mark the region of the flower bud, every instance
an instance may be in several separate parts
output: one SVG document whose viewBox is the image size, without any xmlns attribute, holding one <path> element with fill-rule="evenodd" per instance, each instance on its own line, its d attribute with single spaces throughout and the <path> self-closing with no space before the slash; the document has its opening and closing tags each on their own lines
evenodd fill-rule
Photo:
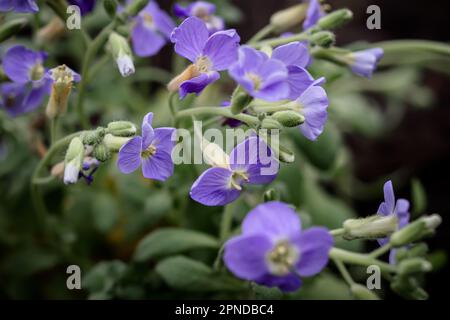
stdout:
<svg viewBox="0 0 450 320">
<path fill-rule="evenodd" d="M 73 184 L 77 182 L 79 175 L 80 170 L 82 169 L 82 165 L 84 154 L 84 147 L 82 141 L 79 137 L 76 137 L 71 140 L 65 156 L 64 167 L 64 184 Z"/>
<path fill-rule="evenodd" d="M 320 31 L 311 35 L 310 40 L 312 43 L 325 48 L 331 47 L 335 42 L 335 36 L 332 32 L 326 31 Z"/>
<path fill-rule="evenodd" d="M 397 275 L 391 283 L 391 289 L 403 297 L 408 299 L 423 300 L 428 299 L 428 295 L 426 291 L 425 291 L 420 287 L 418 282 L 416 278 L 408 276 Z"/>
<path fill-rule="evenodd" d="M 126 137 L 134 136 L 136 133 L 136 126 L 132 123 L 128 121 L 113 121 L 115 122 L 110 122 L 107 127 L 109 133 L 110 133 L 115 136 Z"/>
<path fill-rule="evenodd" d="M 395 247 L 400 247 L 407 244 L 417 241 L 423 238 L 434 234 L 435 229 L 439 226 L 442 221 L 441 217 L 437 213 L 429 216 L 423 217 L 407 225 L 403 228 L 393 233 L 390 239 L 390 243 Z"/>
<path fill-rule="evenodd" d="M 16 19 L 6 22 L 2 22 L 2 26 L 0 28 L 0 42 L 2 42 L 18 33 L 27 23 L 27 19 L 23 18 L 19 18 L 21 19 Z"/>
<path fill-rule="evenodd" d="M 115 32 L 112 32 L 109 37 L 109 43 L 111 52 L 118 66 L 120 72 L 123 77 L 127 77 L 135 72 L 135 68 L 133 63 L 131 50 L 126 39 L 122 36 Z"/>
<path fill-rule="evenodd" d="M 234 92 L 231 99 L 231 112 L 234 114 L 238 114 L 242 112 L 242 110 L 246 108 L 252 100 L 252 98 L 248 93 L 243 90 L 241 86 L 238 86 Z"/>
<path fill-rule="evenodd" d="M 79 81 L 79 75 L 75 73 L 69 68 L 65 65 L 60 65 L 50 71 L 53 82 L 50 97 L 46 109 L 46 114 L 48 118 L 53 118 L 57 116 L 65 113 L 67 109 L 68 99 L 72 89 L 73 81 Z"/>
<path fill-rule="evenodd" d="M 264 193 L 264 202 L 274 201 L 278 201 L 280 200 L 280 196 L 279 192 L 275 189 L 272 188 L 268 190 Z"/>
<path fill-rule="evenodd" d="M 270 24 L 274 27 L 277 32 L 282 32 L 302 23 L 305 19 L 308 6 L 308 3 L 301 3 L 288 8 L 277 12 L 272 15 L 270 19 Z"/>
<path fill-rule="evenodd" d="M 93 145 L 99 144 L 103 139 L 105 136 L 106 131 L 104 128 L 100 127 L 95 130 L 92 130 L 87 132 L 82 135 L 83 144 L 92 146 Z"/>
<path fill-rule="evenodd" d="M 106 134 L 104 137 L 103 142 L 110 152 L 118 152 L 123 145 L 131 139 L 129 137 L 125 137 L 115 136 L 111 134 Z"/>
<path fill-rule="evenodd" d="M 111 18 L 114 18 L 116 14 L 117 10 L 117 4 L 116 0 L 104 0 L 103 4 L 106 12 Z"/>
<path fill-rule="evenodd" d="M 104 162 L 109 159 L 111 158 L 111 153 L 105 143 L 102 142 L 102 143 L 97 144 L 94 148 L 92 156 L 101 162 Z"/>
<path fill-rule="evenodd" d="M 353 13 L 348 9 L 341 9 L 333 12 L 319 19 L 318 23 L 317 23 L 320 28 L 325 29 L 333 29 L 341 26 L 345 24 L 350 21 L 353 17 Z"/>
<path fill-rule="evenodd" d="M 383 216 L 379 215 L 374 215 L 366 218 L 358 219 L 349 219 L 343 222 L 343 226 L 345 231 L 344 238 L 349 240 L 362 238 L 367 239 L 372 239 L 383 238 L 388 236 L 397 230 L 398 226 L 398 219 L 396 215 Z"/>
<path fill-rule="evenodd" d="M 351 285 L 350 290 L 352 295 L 358 300 L 379 300 L 379 297 L 372 291 L 362 285 L 355 283 Z"/>
<path fill-rule="evenodd" d="M 407 250 L 408 257 L 423 257 L 428 253 L 429 249 L 427 244 L 425 243 L 418 243 Z"/>
<path fill-rule="evenodd" d="M 432 270 L 432 266 L 431 263 L 422 258 L 411 258 L 401 261 L 398 265 L 398 267 L 397 272 L 401 275 L 408 275 L 417 273 L 421 273 L 428 272 Z"/>
<path fill-rule="evenodd" d="M 282 127 L 282 125 L 276 120 L 271 118 L 265 117 L 261 122 L 261 128 L 264 129 L 270 129 L 268 130 L 277 129 L 281 129 Z"/>
<path fill-rule="evenodd" d="M 285 111 L 279 111 L 272 114 L 272 118 L 273 118 L 286 127 L 296 127 L 303 123 L 305 119 L 300 113 L 293 111 L 287 110 Z"/>
</svg>

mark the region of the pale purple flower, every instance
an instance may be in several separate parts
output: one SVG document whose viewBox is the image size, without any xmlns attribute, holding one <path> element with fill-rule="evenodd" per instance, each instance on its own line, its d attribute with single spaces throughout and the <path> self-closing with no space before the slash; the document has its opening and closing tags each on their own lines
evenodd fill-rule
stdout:
<svg viewBox="0 0 450 320">
<path fill-rule="evenodd" d="M 16 83 L 12 82 L 8 82 L 0 84 L 0 107 L 5 109 L 5 110 L 10 116 L 15 117 L 21 114 L 32 111 L 39 107 L 42 101 L 45 96 L 49 91 L 49 86 L 43 89 L 39 87 L 38 88 L 34 88 L 27 84 Z"/>
<path fill-rule="evenodd" d="M 146 7 L 142 10 L 139 13 L 133 20 L 134 25 L 131 34 L 133 50 L 137 56 L 144 57 L 152 56 L 158 53 L 167 42 L 170 37 L 172 31 L 175 27 L 175 24 L 171 18 L 166 12 L 159 8 L 158 4 L 154 1 L 150 1 Z"/>
<path fill-rule="evenodd" d="M 0 12 L 3 12 L 14 11 L 18 13 L 35 13 L 39 11 L 39 7 L 37 5 L 35 0 L 0 0 Z"/>
<path fill-rule="evenodd" d="M 329 260 L 328 254 L 335 241 L 326 228 L 320 227 L 314 227 L 304 231 L 301 230 L 301 221 L 298 214 L 286 204 L 278 201 L 273 201 L 259 205 L 247 214 L 242 224 L 242 234 L 232 238 L 225 243 L 224 252 L 224 262 L 228 269 L 237 277 L 271 287 L 278 287 L 284 291 L 294 291 L 300 288 L 302 282 L 300 277 L 308 277 L 319 273 L 327 264 Z"/>
<path fill-rule="evenodd" d="M 369 49 L 350 53 L 349 55 L 350 65 L 351 70 L 356 74 L 370 79 L 384 53 L 383 48 L 373 48 Z"/>
<path fill-rule="evenodd" d="M 309 5 L 307 11 L 305 20 L 303 23 L 303 29 L 306 30 L 310 28 L 316 24 L 321 17 L 325 15 L 325 14 L 321 7 L 319 0 L 309 0 Z"/>
<path fill-rule="evenodd" d="M 94 9 L 96 2 L 96 0 L 68 0 L 68 2 L 72 5 L 77 5 L 80 9 L 82 15 L 85 15 L 89 13 Z"/>
<path fill-rule="evenodd" d="M 268 101 L 276 101 L 287 98 L 290 92 L 288 81 L 288 70 L 282 61 L 275 59 L 271 59 L 264 53 L 247 46 L 243 46 L 239 48 L 239 58 L 237 62 L 230 67 L 229 72 L 230 76 L 244 88 L 251 96 Z"/>
<path fill-rule="evenodd" d="M 216 7 L 214 4 L 204 1 L 196 1 L 185 7 L 178 4 L 174 4 L 174 13 L 177 17 L 182 18 L 187 18 L 193 16 L 201 19 L 205 22 L 207 27 L 211 34 L 224 29 L 224 23 L 223 19 L 213 14 L 216 12 Z"/>
<path fill-rule="evenodd" d="M 47 54 L 42 51 L 33 51 L 21 45 L 17 45 L 8 49 L 3 58 L 3 69 L 8 78 L 17 83 L 27 83 L 32 82 L 37 83 L 44 79 L 45 73 L 45 69 L 43 65 L 44 62 L 47 58 Z"/>
<path fill-rule="evenodd" d="M 132 138 L 120 148 L 119 152 L 117 165 L 122 173 L 128 174 L 138 169 L 142 165 L 142 173 L 145 178 L 163 181 L 170 177 L 173 174 L 174 166 L 171 155 L 174 144 L 172 137 L 175 129 L 167 127 L 152 129 L 153 112 L 150 112 L 144 117 L 142 125 L 142 136 L 136 136 Z"/>
<path fill-rule="evenodd" d="M 409 208 L 410 205 L 408 200 L 404 199 L 398 199 L 396 202 L 395 198 L 392 181 L 389 180 L 385 183 L 383 188 L 384 194 L 384 201 L 379 206 L 377 214 L 382 216 L 386 216 L 395 215 L 398 219 L 398 229 L 405 227 L 409 222 L 410 217 Z M 395 264 L 396 249 L 391 249 L 390 253 L 389 260 L 391 264 Z M 388 236 L 387 238 L 378 239 L 378 243 L 382 246 L 386 244 L 389 240 Z"/>
<path fill-rule="evenodd" d="M 179 27 L 175 28 L 171 36 L 172 43 L 175 43 L 175 51 L 180 55 L 190 60 L 193 64 L 183 73 L 187 73 L 182 78 L 188 78 L 175 86 L 179 86 L 179 94 L 182 99 L 189 93 L 194 93 L 198 94 L 208 85 L 220 78 L 219 72 L 228 69 L 230 65 L 236 61 L 240 38 L 234 29 L 219 31 L 210 35 L 205 23 L 201 20 L 195 17 L 189 17 L 181 23 Z"/>
<path fill-rule="evenodd" d="M 272 152 L 265 142 L 257 136 L 251 136 L 235 147 L 227 158 L 225 162 L 206 170 L 194 183 L 191 189 L 190 194 L 191 198 L 200 203 L 209 206 L 221 206 L 232 202 L 238 198 L 241 193 L 244 184 L 267 184 L 273 181 L 278 173 L 279 165 L 278 161 L 272 154 Z"/>
</svg>

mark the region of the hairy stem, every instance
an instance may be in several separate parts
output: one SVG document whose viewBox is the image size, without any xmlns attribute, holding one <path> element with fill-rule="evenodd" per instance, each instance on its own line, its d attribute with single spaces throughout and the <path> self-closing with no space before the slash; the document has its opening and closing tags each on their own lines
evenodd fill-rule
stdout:
<svg viewBox="0 0 450 320">
<path fill-rule="evenodd" d="M 219 107 L 200 107 L 179 111 L 176 116 L 176 118 L 180 118 L 193 116 L 206 115 L 217 115 L 235 119 L 244 122 L 250 126 L 255 126 L 259 124 L 259 120 L 255 117 L 250 115 L 242 114 L 238 114 L 236 115 L 232 114 L 229 107 Z"/>
</svg>

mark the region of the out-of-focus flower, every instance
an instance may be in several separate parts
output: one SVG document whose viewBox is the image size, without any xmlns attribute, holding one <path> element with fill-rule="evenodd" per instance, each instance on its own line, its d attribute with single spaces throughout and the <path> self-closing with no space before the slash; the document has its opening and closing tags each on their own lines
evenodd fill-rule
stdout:
<svg viewBox="0 0 450 320">
<path fill-rule="evenodd" d="M 80 9 L 82 15 L 85 15 L 89 13 L 94 9 L 96 2 L 96 0 L 68 0 L 69 3 L 73 5 L 77 5 Z"/>
<path fill-rule="evenodd" d="M 384 53 L 383 48 L 374 48 L 370 49 L 349 53 L 347 57 L 349 61 L 350 69 L 356 74 L 370 79 Z"/>
<path fill-rule="evenodd" d="M 33 102 L 36 100 L 30 101 L 34 103 L 26 103 L 27 97 L 27 85 L 16 83 L 8 82 L 0 85 L 0 107 L 5 109 L 5 110 L 10 116 L 14 117 L 26 112 L 32 110 L 39 105 Z"/>
<path fill-rule="evenodd" d="M 395 215 L 398 220 L 398 229 L 405 227 L 409 222 L 410 217 L 409 208 L 410 205 L 408 200 L 404 199 L 398 199 L 396 202 L 395 198 L 392 181 L 389 180 L 385 183 L 383 188 L 384 192 L 384 202 L 381 203 L 378 209 L 377 214 L 383 216 L 388 216 Z M 395 262 L 396 249 L 391 249 L 389 259 L 390 263 L 394 264 Z M 389 240 L 389 237 L 386 238 L 378 239 L 378 243 L 382 246 L 386 244 Z"/>
<path fill-rule="evenodd" d="M 39 11 L 39 7 L 37 5 L 35 0 L 1 0 L 0 3 L 0 12 L 14 11 L 18 13 L 35 13 Z"/>
<path fill-rule="evenodd" d="M 152 56 L 158 53 L 167 42 L 170 37 L 172 31 L 175 27 L 175 24 L 169 15 L 165 11 L 161 10 L 155 1 L 150 1 L 146 7 L 142 10 L 139 13 L 133 20 L 133 24 L 134 24 L 131 35 L 133 50 L 137 56 L 144 57 Z"/>
<path fill-rule="evenodd" d="M 303 29 L 306 30 L 310 28 L 316 24 L 321 17 L 325 14 L 322 9 L 319 0 L 309 0 L 309 3 L 307 11 L 305 20 L 303 23 Z"/>
<path fill-rule="evenodd" d="M 172 43 L 175 43 L 175 51 L 180 55 L 188 59 L 193 63 L 182 73 L 171 81 L 168 85 L 169 91 L 175 91 L 179 89 L 180 97 L 183 98 L 189 93 L 194 93 L 198 94 L 208 85 L 220 78 L 219 72 L 228 69 L 230 65 L 237 60 L 239 43 L 240 39 L 236 31 L 232 29 L 223 31 L 219 31 L 209 36 L 209 32 L 204 22 L 196 17 L 189 17 L 178 27 L 173 32 L 171 36 Z"/>
<path fill-rule="evenodd" d="M 328 263 L 328 254 L 335 241 L 326 228 L 314 227 L 305 231 L 301 231 L 301 220 L 294 210 L 284 203 L 276 201 L 260 204 L 248 213 L 242 224 L 242 234 L 232 238 L 226 242 L 224 252 L 224 261 L 229 270 L 237 277 L 245 280 L 254 281 L 259 284 L 271 287 L 278 287 L 284 291 L 294 291 L 300 288 L 302 282 L 299 277 L 308 277 L 319 273 Z"/>
<path fill-rule="evenodd" d="M 163 181 L 170 177 L 173 174 L 174 166 L 171 155 L 174 144 L 172 137 L 175 129 L 166 127 L 154 129 L 152 127 L 153 113 L 150 112 L 144 117 L 142 125 L 142 136 L 136 136 L 132 138 L 120 148 L 118 158 L 117 164 L 121 172 L 126 174 L 136 171 L 142 163 L 142 174 L 146 178 Z"/>
<path fill-rule="evenodd" d="M 287 98 L 290 92 L 288 81 L 288 71 L 284 64 L 279 59 L 272 59 L 262 52 L 246 46 L 242 46 L 239 50 L 239 58 L 237 62 L 230 67 L 229 72 L 230 76 L 244 88 L 251 96 L 268 101 L 276 101 Z"/>
<path fill-rule="evenodd" d="M 213 143 L 206 143 L 203 148 L 203 152 L 208 161 L 213 167 L 205 171 L 194 183 L 191 189 L 190 194 L 191 198 L 200 203 L 209 206 L 218 206 L 225 205 L 237 199 L 241 193 L 243 184 L 268 184 L 275 178 L 278 172 L 279 163 L 272 154 L 272 152 L 263 140 L 256 136 L 252 136 L 236 146 L 231 152 L 229 156 L 222 151 L 221 148 Z"/>
<path fill-rule="evenodd" d="M 214 4 L 204 1 L 197 1 L 190 4 L 186 7 L 184 7 L 178 4 L 174 4 L 174 14 L 178 17 L 183 18 L 187 18 L 193 16 L 201 19 L 205 22 L 207 27 L 211 34 L 224 29 L 224 23 L 223 19 L 213 14 L 216 12 L 216 7 Z"/>
<path fill-rule="evenodd" d="M 112 32 L 109 37 L 109 43 L 112 55 L 116 61 L 119 71 L 123 77 L 127 77 L 135 72 L 135 69 L 132 57 L 131 49 L 129 47 L 127 40 L 122 36 L 115 32 Z"/>
</svg>

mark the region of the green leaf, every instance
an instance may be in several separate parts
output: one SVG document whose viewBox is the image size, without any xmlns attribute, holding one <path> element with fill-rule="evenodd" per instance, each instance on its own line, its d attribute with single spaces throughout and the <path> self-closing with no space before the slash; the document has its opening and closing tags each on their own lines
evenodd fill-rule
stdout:
<svg viewBox="0 0 450 320">
<path fill-rule="evenodd" d="M 138 245 L 134 255 L 134 260 L 142 262 L 154 258 L 181 253 L 189 250 L 201 248 L 212 248 L 219 249 L 219 244 L 218 240 L 206 234 L 195 231 L 172 228 L 167 228 L 165 229 L 160 229 L 144 237 Z"/>
<path fill-rule="evenodd" d="M 156 271 L 164 280 L 172 288 L 185 291 L 198 292 L 231 291 L 238 291 L 247 289 L 247 285 L 244 283 L 226 275 L 216 273 L 208 266 L 195 260 L 182 256 L 176 256 L 165 259 L 156 266 Z"/>
<path fill-rule="evenodd" d="M 417 179 L 413 179 L 412 181 L 411 188 L 412 200 L 413 208 L 413 212 L 415 216 L 419 214 L 424 213 L 425 210 L 427 205 L 427 198 L 425 190 L 421 182 Z"/>
<path fill-rule="evenodd" d="M 99 263 L 89 271 L 87 275 L 83 279 L 82 287 L 90 292 L 89 298 L 99 300 L 109 299 L 114 297 L 114 287 L 117 282 L 123 275 L 126 270 L 126 266 L 124 262 L 117 260 L 113 260 L 115 261 L 101 262 Z"/>
</svg>

